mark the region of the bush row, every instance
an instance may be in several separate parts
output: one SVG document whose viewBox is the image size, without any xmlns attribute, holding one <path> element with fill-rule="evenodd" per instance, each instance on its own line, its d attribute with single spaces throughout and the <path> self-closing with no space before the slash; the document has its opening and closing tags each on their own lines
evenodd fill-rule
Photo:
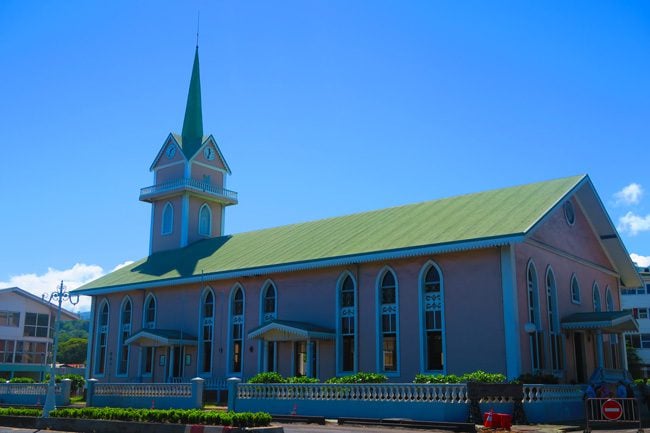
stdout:
<svg viewBox="0 0 650 433">
<path fill-rule="evenodd" d="M 443 375 L 441 374 L 417 374 L 413 382 L 416 383 L 466 383 L 470 382 L 481 383 L 507 383 L 507 379 L 505 375 L 497 373 L 488 373 L 481 370 L 464 374 L 459 376 L 452 374 Z M 318 378 L 294 377 L 285 378 L 277 372 L 264 372 L 252 377 L 248 383 L 319 383 Z M 339 377 L 334 377 L 325 381 L 325 383 L 383 383 L 387 381 L 387 377 L 383 374 L 358 372 L 357 374 Z M 516 380 L 511 382 L 515 383 L 558 384 L 558 378 L 552 375 L 539 375 L 526 374 L 521 376 Z"/>
<path fill-rule="evenodd" d="M 66 374 L 62 375 L 55 375 L 55 382 L 59 383 L 64 379 L 69 379 L 72 381 L 71 386 L 73 390 L 83 388 L 85 381 L 84 377 L 80 375 L 74 374 Z M 9 380 L 10 383 L 37 383 L 34 379 L 30 377 L 15 377 Z M 49 382 L 51 374 L 47 373 L 43 382 L 45 383 Z"/>
<path fill-rule="evenodd" d="M 304 376 L 296 377 L 288 377 L 286 378 L 276 372 L 264 372 L 256 375 L 249 379 L 248 383 L 320 383 L 319 379 Z M 352 375 L 330 378 L 324 383 L 383 383 L 387 381 L 387 376 L 375 373 L 364 373 L 360 372 Z"/>
<path fill-rule="evenodd" d="M 60 409 L 50 412 L 50 417 L 65 418 L 79 418 L 84 419 L 107 420 L 185 424 L 219 425 L 241 427 L 256 427 L 269 426 L 272 417 L 267 413 L 261 412 L 243 412 L 239 413 L 231 412 L 208 411 L 197 409 L 189 409 L 185 410 L 177 409 L 162 410 L 152 409 L 110 408 L 68 408 Z M 0 416 L 40 416 L 42 411 L 38 409 L 18 408 L 0 408 Z"/>
</svg>

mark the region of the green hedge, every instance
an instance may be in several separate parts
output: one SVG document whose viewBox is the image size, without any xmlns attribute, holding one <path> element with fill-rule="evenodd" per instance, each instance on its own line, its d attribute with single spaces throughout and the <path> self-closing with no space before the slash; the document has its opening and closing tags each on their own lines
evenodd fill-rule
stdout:
<svg viewBox="0 0 650 433">
<path fill-rule="evenodd" d="M 75 418 L 101 420 L 113 420 L 139 422 L 218 425 L 241 427 L 256 427 L 269 426 L 272 417 L 267 413 L 261 412 L 243 412 L 239 413 L 231 412 L 208 411 L 197 409 L 182 410 L 178 409 L 161 410 L 151 409 L 113 408 L 93 408 L 84 408 L 60 409 L 50 412 L 50 417 L 65 418 Z M 37 417 L 41 415 L 42 411 L 38 409 L 0 408 L 0 416 L 26 416 Z"/>
<path fill-rule="evenodd" d="M 30 383 L 35 383 L 35 381 L 33 378 L 27 377 L 14 377 L 9 380 L 10 383 L 17 383 L 21 384 Z"/>
<path fill-rule="evenodd" d="M 451 374 L 447 375 L 443 375 L 439 374 L 435 375 L 429 374 L 417 374 L 413 383 L 465 383 L 469 382 L 484 383 L 506 383 L 506 379 L 505 375 L 497 373 L 488 373 L 481 370 L 464 374 L 460 376 Z"/>
<path fill-rule="evenodd" d="M 355 374 L 346 376 L 336 377 L 331 378 L 326 381 L 326 383 L 343 383 L 347 384 L 356 383 L 385 383 L 387 380 L 387 376 L 381 374 L 375 373 L 366 373 L 360 372 Z"/>
</svg>

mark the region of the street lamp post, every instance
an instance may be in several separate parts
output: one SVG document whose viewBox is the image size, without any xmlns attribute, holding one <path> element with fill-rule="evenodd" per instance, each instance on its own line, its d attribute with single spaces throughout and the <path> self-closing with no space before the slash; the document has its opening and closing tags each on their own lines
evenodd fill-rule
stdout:
<svg viewBox="0 0 650 433">
<path fill-rule="evenodd" d="M 55 392 L 55 375 L 56 361 L 58 346 L 58 337 L 61 313 L 61 305 L 64 300 L 68 300 L 72 305 L 76 305 L 79 301 L 79 295 L 72 295 L 68 292 L 66 292 L 62 280 L 57 290 L 58 291 L 51 292 L 48 299 L 45 293 L 41 297 L 48 302 L 56 301 L 57 307 L 57 316 L 55 322 L 53 345 L 53 352 L 50 375 L 47 391 L 46 398 L 43 409 L 42 417 L 46 418 L 49 417 L 50 412 L 56 409 Z"/>
</svg>

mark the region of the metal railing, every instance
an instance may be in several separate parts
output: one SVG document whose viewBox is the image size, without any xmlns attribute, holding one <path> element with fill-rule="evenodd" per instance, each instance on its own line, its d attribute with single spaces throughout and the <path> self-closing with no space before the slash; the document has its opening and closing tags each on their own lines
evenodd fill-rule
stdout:
<svg viewBox="0 0 650 433">
<path fill-rule="evenodd" d="M 159 194 L 173 192 L 178 190 L 187 189 L 192 191 L 205 193 L 225 199 L 227 201 L 235 203 L 238 201 L 238 196 L 236 192 L 194 179 L 183 179 L 175 180 L 147 187 L 141 189 L 140 194 L 140 200 L 144 200 Z"/>
<path fill-rule="evenodd" d="M 638 400 L 634 398 L 589 398 L 585 400 L 585 412 L 586 426 L 585 433 L 590 433 L 592 424 L 597 423 L 597 424 L 606 423 L 610 425 L 615 424 L 633 424 L 638 425 L 638 432 L 643 433 L 640 415 L 640 404 Z"/>
</svg>

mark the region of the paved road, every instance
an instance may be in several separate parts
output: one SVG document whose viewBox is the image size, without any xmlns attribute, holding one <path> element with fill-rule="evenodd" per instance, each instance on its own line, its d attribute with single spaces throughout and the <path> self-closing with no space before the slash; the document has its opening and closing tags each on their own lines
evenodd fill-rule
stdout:
<svg viewBox="0 0 650 433">
<path fill-rule="evenodd" d="M 311 424 L 283 424 L 285 433 L 371 433 L 375 432 L 388 433 L 415 433 L 419 432 L 434 433 L 449 433 L 449 431 L 441 430 L 408 429 L 389 427 L 363 426 L 353 426 L 330 424 L 323 426 Z M 554 433 L 561 432 L 559 426 L 513 426 L 512 433 Z M 0 433 L 74 433 L 48 430 L 22 429 L 0 426 Z M 621 433 L 637 433 L 637 429 L 630 429 L 608 430 L 594 430 L 594 432 Z"/>
</svg>

